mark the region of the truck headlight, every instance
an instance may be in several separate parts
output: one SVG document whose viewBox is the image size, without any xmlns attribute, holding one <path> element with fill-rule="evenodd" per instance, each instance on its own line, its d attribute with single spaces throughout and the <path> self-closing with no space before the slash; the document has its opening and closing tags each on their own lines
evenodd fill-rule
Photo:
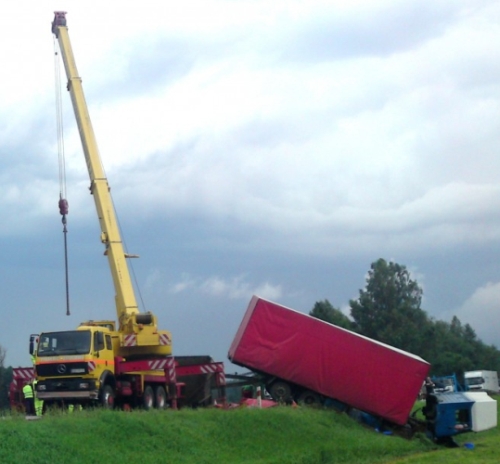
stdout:
<svg viewBox="0 0 500 464">
<path fill-rule="evenodd" d="M 89 389 L 89 383 L 87 382 L 81 382 L 83 383 L 79 383 L 78 386 L 79 389 Z"/>
<path fill-rule="evenodd" d="M 46 385 L 42 385 L 44 384 L 41 385 L 37 385 L 37 391 L 46 391 Z"/>
</svg>

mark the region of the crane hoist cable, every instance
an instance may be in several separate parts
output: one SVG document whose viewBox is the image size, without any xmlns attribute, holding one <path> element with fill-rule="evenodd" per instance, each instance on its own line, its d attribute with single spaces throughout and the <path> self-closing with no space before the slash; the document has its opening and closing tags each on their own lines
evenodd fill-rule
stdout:
<svg viewBox="0 0 500 464">
<path fill-rule="evenodd" d="M 65 162 L 64 139 L 62 108 L 61 81 L 61 75 L 58 42 L 54 39 L 54 58 L 55 80 L 56 117 L 57 125 L 58 162 L 59 168 L 59 181 L 60 191 L 58 204 L 60 213 L 62 217 L 64 244 L 65 281 L 66 299 L 66 315 L 70 315 L 69 283 L 68 260 L 67 231 L 67 216 L 69 212 L 68 202 L 66 198 L 66 173 Z"/>
</svg>

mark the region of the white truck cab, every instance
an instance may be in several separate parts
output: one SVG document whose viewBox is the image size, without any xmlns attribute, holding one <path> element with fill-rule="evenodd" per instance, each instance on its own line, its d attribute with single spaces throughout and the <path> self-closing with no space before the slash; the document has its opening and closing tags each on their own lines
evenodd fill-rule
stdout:
<svg viewBox="0 0 500 464">
<path fill-rule="evenodd" d="M 499 385 L 498 375 L 496 371 L 478 370 L 476 371 L 472 371 L 464 372 L 464 380 L 465 386 L 468 391 L 482 391 L 494 393 L 499 393 L 500 390 Z"/>
</svg>

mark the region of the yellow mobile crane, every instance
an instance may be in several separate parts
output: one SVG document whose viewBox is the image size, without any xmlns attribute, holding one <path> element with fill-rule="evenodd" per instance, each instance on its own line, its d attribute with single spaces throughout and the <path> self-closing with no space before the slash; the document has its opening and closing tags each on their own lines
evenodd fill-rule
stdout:
<svg viewBox="0 0 500 464">
<path fill-rule="evenodd" d="M 98 402 L 107 407 L 112 407 L 117 403 L 163 408 L 170 401 L 175 408 L 178 400 L 190 404 L 204 404 L 210 399 L 212 386 L 220 387 L 223 398 L 225 381 L 223 363 L 214 363 L 209 356 L 172 357 L 171 333 L 157 329 L 157 318 L 150 312 L 143 313 L 139 312 L 120 234 L 107 179 L 104 172 L 69 37 L 66 22 L 66 12 L 57 11 L 52 22 L 52 31 L 58 41 L 68 81 L 67 88 L 70 93 L 90 179 L 90 191 L 94 198 L 101 229 L 101 240 L 105 247 L 116 294 L 115 299 L 118 327 L 110 320 L 84 322 L 74 331 L 46 332 L 30 337 L 30 352 L 35 360 L 38 397 L 48 403 L 88 404 Z"/>
</svg>

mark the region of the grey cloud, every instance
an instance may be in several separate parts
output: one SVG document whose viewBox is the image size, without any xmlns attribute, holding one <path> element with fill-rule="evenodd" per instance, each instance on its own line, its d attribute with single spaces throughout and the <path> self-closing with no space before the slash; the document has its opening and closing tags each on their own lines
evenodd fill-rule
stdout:
<svg viewBox="0 0 500 464">
<path fill-rule="evenodd" d="M 400 3 L 395 2 L 384 5 L 364 6 L 357 11 L 349 11 L 349 14 L 344 14 L 332 8 L 321 15 L 314 16 L 303 22 L 286 37 L 286 46 L 283 54 L 286 59 L 303 62 L 313 62 L 369 56 L 384 56 L 414 48 L 426 41 L 441 35 L 449 25 L 459 14 L 459 8 L 453 5 L 433 2 L 410 2 Z"/>
<path fill-rule="evenodd" d="M 149 95 L 182 78 L 191 71 L 196 61 L 196 44 L 191 41 L 170 37 L 142 37 L 140 42 L 128 42 L 121 44 L 122 49 L 116 49 L 117 59 L 107 63 L 96 63 L 94 67 L 100 70 L 105 70 L 109 66 L 118 68 L 105 78 L 96 78 L 97 73 L 95 69 L 81 69 L 85 87 L 88 91 L 89 101 L 106 101 L 143 95 Z"/>
</svg>

